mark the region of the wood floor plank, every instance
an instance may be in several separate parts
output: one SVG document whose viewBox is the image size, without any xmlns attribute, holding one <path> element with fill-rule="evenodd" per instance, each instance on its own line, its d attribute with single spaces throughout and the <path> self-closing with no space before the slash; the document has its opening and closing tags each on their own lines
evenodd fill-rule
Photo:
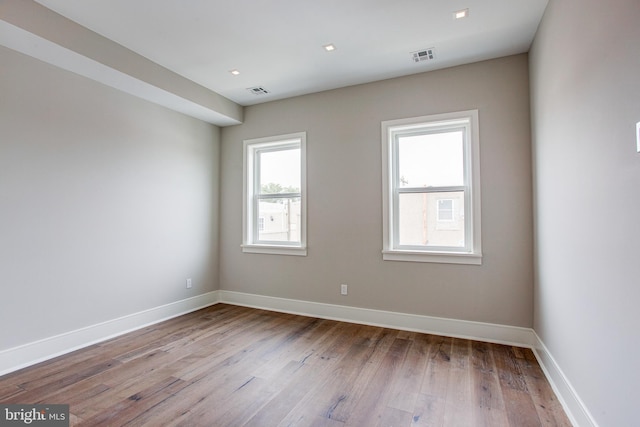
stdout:
<svg viewBox="0 0 640 427">
<path fill-rule="evenodd" d="M 426 369 L 431 348 L 431 336 L 423 334 L 414 333 L 406 336 L 410 343 L 406 356 L 398 373 L 395 377 L 393 383 L 393 388 L 388 406 L 406 412 L 412 413 L 416 405 L 421 388 Z"/>
<path fill-rule="evenodd" d="M 159 402 L 163 401 L 185 387 L 185 382 L 176 378 L 170 377 L 161 382 L 155 383 L 150 386 L 139 391 L 125 399 L 121 400 L 90 418 L 84 419 L 83 423 L 95 427 L 101 426 L 126 425 L 155 406 Z"/>
<path fill-rule="evenodd" d="M 311 325 L 316 323 L 316 319 L 308 318 L 302 322 L 298 316 L 296 323 L 285 317 L 281 318 L 288 323 L 279 328 L 272 328 L 268 331 L 263 331 L 264 338 L 251 343 L 220 363 L 219 367 L 224 367 L 224 381 L 220 382 L 220 375 L 214 378 L 219 383 L 216 390 L 208 395 L 198 399 L 198 403 L 191 408 L 176 421 L 175 425 L 198 425 L 210 416 L 212 409 L 211 401 L 218 405 L 225 405 L 226 401 L 236 396 L 240 389 L 244 391 L 254 388 L 256 384 L 262 382 L 252 374 L 253 370 L 267 363 L 270 357 L 277 357 L 278 352 L 286 348 L 286 344 L 290 343 L 302 334 Z M 202 390 L 202 384 L 198 384 L 194 387 L 189 386 L 189 390 Z M 206 375 L 203 381 L 205 392 L 208 387 L 206 385 L 210 375 Z M 214 409 L 218 414 L 220 409 Z M 198 378 L 195 383 L 201 382 Z"/>
<path fill-rule="evenodd" d="M 488 426 L 492 427 L 567 426 L 571 425 L 533 353 L 528 349 L 306 317 L 222 304 L 217 305 L 154 325 L 4 376 L 0 378 L 0 403 L 66 403 L 70 405 L 70 418 L 72 426 L 230 426 L 344 427 L 359 426 Z"/>
<path fill-rule="evenodd" d="M 53 383 L 69 375 L 68 366 L 74 366 L 75 370 L 81 370 L 95 365 L 101 362 L 113 359 L 111 355 L 105 354 L 100 350 L 98 346 L 92 346 L 88 348 L 70 353 L 28 368 L 31 375 L 27 377 L 20 375 L 16 376 L 16 372 L 3 377 L 3 383 L 18 385 L 21 389 L 30 390 L 36 387 L 41 387 L 46 383 Z"/>
<path fill-rule="evenodd" d="M 449 374 L 451 362 L 452 338 L 436 336 L 433 336 L 431 347 L 421 388 L 421 393 L 414 410 L 413 425 L 420 426 L 442 426 L 444 421 L 445 401 L 449 385 Z"/>
<path fill-rule="evenodd" d="M 453 338 L 450 360 L 449 378 L 445 402 L 444 425 L 449 426 L 460 426 L 473 425 L 473 417 L 471 401 L 471 378 L 469 366 L 470 364 L 470 341 Z"/>
<path fill-rule="evenodd" d="M 511 347 L 502 345 L 495 345 L 493 353 L 496 366 L 501 384 L 504 388 L 508 388 L 515 391 L 528 392 L 528 390 L 524 376 L 521 370 Z"/>
<path fill-rule="evenodd" d="M 43 402 L 48 399 L 59 390 L 64 388 L 69 385 L 76 383 L 106 370 L 112 369 L 121 363 L 112 359 L 104 362 L 99 363 L 88 366 L 83 369 L 75 370 L 75 365 L 73 370 L 68 369 L 65 376 L 60 377 L 56 375 L 54 380 L 47 378 L 42 385 L 38 385 L 35 379 L 28 382 L 30 388 L 25 392 L 7 399 L 2 403 L 14 404 L 27 402 L 28 403 L 38 403 Z"/>
<path fill-rule="evenodd" d="M 329 335 L 331 329 L 335 328 L 336 323 L 314 318 L 314 321 L 310 323 L 301 330 L 297 331 L 298 336 L 294 339 L 290 336 L 290 342 L 278 350 L 275 349 L 268 354 L 264 355 L 262 359 L 269 361 L 252 373 L 254 376 L 266 379 L 273 379 L 278 372 L 292 361 L 297 361 L 301 363 L 311 363 L 315 358 L 313 357 L 316 352 L 315 346 L 316 342 L 321 341 Z"/>
<path fill-rule="evenodd" d="M 557 399 L 552 389 L 534 355 L 532 351 L 528 349 L 523 349 L 523 357 L 517 360 L 525 378 L 526 383 L 542 425 L 545 426 L 571 427 L 569 421 L 564 415 L 561 404 Z"/>
<path fill-rule="evenodd" d="M 218 426 L 263 426 L 276 425 L 309 390 L 308 381 L 319 380 L 319 374 L 312 366 L 296 361 L 290 361 L 288 365 L 284 367 L 271 379 L 257 378 L 251 383 L 251 387 L 244 388 L 229 399 L 217 421 Z"/>
<path fill-rule="evenodd" d="M 378 365 L 382 355 L 391 344 L 393 337 L 390 331 L 373 329 L 372 327 L 363 326 L 344 328 L 349 332 L 340 338 L 343 338 L 332 347 L 331 356 L 327 358 L 328 364 L 322 381 L 295 406 L 280 424 L 285 425 L 291 422 L 301 423 L 305 420 L 314 419 L 319 416 L 343 422 L 347 420 L 343 414 L 350 411 L 342 409 L 346 406 L 350 407 L 355 404 L 362 389 L 366 387 L 367 379 Z"/>
<path fill-rule="evenodd" d="M 71 363 L 77 363 L 91 358 L 100 354 L 99 346 L 95 344 L 76 351 L 65 354 L 34 365 L 27 368 L 34 378 L 43 378 L 53 373 L 62 371 Z M 3 384 L 12 384 L 16 385 L 30 381 L 24 375 L 24 369 L 5 374 L 1 378 Z"/>
<path fill-rule="evenodd" d="M 510 425 L 514 426 L 531 427 L 541 426 L 541 423 L 523 374 L 518 364 L 512 347 L 506 346 L 495 346 L 493 352 L 499 379 L 500 386 L 502 391 L 506 414 Z"/>
<path fill-rule="evenodd" d="M 368 392 L 374 387 L 372 383 L 380 384 L 382 379 L 376 378 L 381 365 L 396 362 L 398 357 L 395 353 L 405 348 L 407 344 L 406 340 L 397 341 L 397 331 L 383 329 L 378 336 L 375 331 L 368 327 L 365 331 L 372 334 L 359 344 L 362 349 L 362 359 L 353 358 L 348 354 L 342 360 L 340 365 L 343 369 L 343 376 L 333 383 L 336 391 L 326 405 L 323 411 L 325 417 L 340 421 L 347 422 L 354 416 L 354 412 L 364 413 L 371 400 L 377 400 L 379 393 L 372 393 Z M 388 353 L 392 348 L 394 352 L 395 359 L 391 361 L 387 360 Z M 325 395 L 324 390 L 320 392 Z"/>
<path fill-rule="evenodd" d="M 47 398 L 54 402 L 64 402 L 74 407 L 79 407 L 84 402 L 94 399 L 105 399 L 105 392 L 109 390 L 109 387 L 104 384 L 98 384 L 90 387 L 79 387 L 73 390 L 66 389 L 57 394 L 52 395 Z M 45 403 L 44 400 L 38 403 Z"/>
<path fill-rule="evenodd" d="M 491 345 L 482 342 L 472 341 L 471 367 L 472 389 L 473 401 L 474 425 L 489 427 L 497 425 L 508 425 L 508 419 L 506 415 L 504 403 L 497 374 Z"/>
<path fill-rule="evenodd" d="M 408 350 L 410 342 L 405 339 L 395 338 L 383 358 L 370 375 L 364 375 L 361 382 L 359 378 L 356 382 L 359 386 L 355 391 L 352 401 L 356 405 L 342 405 L 339 411 L 335 411 L 335 419 L 345 420 L 347 425 L 367 425 L 374 426 L 379 424 L 391 398 L 389 385 L 397 374 Z M 377 390 L 377 393 L 371 393 L 366 390 Z"/>
<path fill-rule="evenodd" d="M 413 412 L 413 414 L 411 426 L 420 427 L 442 427 L 443 425 L 445 404 L 444 403 L 444 398 L 439 396 L 428 394 L 420 393 L 416 402 L 416 406 Z"/>
<path fill-rule="evenodd" d="M 291 410 L 299 402 L 316 389 L 309 384 L 321 384 L 332 366 L 338 362 L 337 358 L 326 357 L 316 351 L 319 345 L 328 345 L 336 352 L 336 338 L 342 335 L 331 333 L 341 326 L 346 325 L 335 322 L 323 322 L 313 334 L 301 340 L 300 345 L 300 350 L 291 352 L 288 364 L 276 375 L 267 376 L 262 378 L 271 379 L 269 389 L 261 395 L 264 401 L 259 410 L 248 419 L 246 426 L 261 426 L 278 424 Z"/>
<path fill-rule="evenodd" d="M 403 426 L 407 426 L 411 425 L 412 418 L 412 414 L 409 412 L 394 408 L 390 407 L 386 407 L 382 412 L 379 421 L 375 426 L 384 427 Z M 350 425 L 358 426 L 363 425 L 356 421 L 356 422 Z"/>
<path fill-rule="evenodd" d="M 296 317 L 295 322 L 289 319 L 287 327 L 282 329 L 287 332 L 269 341 L 269 345 L 265 346 L 254 354 L 254 362 L 257 367 L 256 371 L 243 371 L 243 376 L 248 378 L 242 385 L 225 396 L 222 400 L 218 401 L 225 409 L 213 408 L 209 405 L 203 405 L 197 410 L 192 410 L 189 417 L 185 419 L 184 425 L 199 424 L 210 417 L 211 412 L 215 411 L 218 415 L 219 419 L 218 423 L 223 423 L 223 419 L 232 417 L 227 408 L 235 406 L 240 401 L 245 402 L 242 406 L 244 411 L 252 411 L 258 404 L 260 397 L 265 393 L 265 385 L 269 383 L 266 379 L 257 377 L 256 372 L 267 372 L 266 378 L 272 377 L 273 373 L 268 371 L 282 368 L 281 360 L 290 360 L 290 352 L 296 352 L 297 345 L 304 345 L 305 341 L 303 337 L 313 334 L 315 327 L 322 323 L 319 319 Z M 300 363 L 290 365 L 294 373 L 300 369 Z M 280 380 L 283 374 L 280 369 Z"/>
<path fill-rule="evenodd" d="M 0 385 L 0 402 L 3 402 L 17 395 L 25 392 L 25 390 L 17 385 L 11 383 L 7 381 L 6 383 Z"/>
<path fill-rule="evenodd" d="M 205 343 L 204 347 L 193 353 L 193 356 L 200 358 L 199 362 L 186 367 L 179 375 L 182 379 L 189 380 L 200 376 L 214 370 L 237 364 L 247 355 L 251 355 L 262 347 L 268 345 L 270 340 L 285 333 L 279 328 L 287 324 L 286 319 L 278 318 L 274 319 L 270 322 L 264 322 L 261 317 L 247 320 L 243 323 L 235 326 L 238 330 L 221 337 L 217 337 L 214 341 Z M 245 360 L 253 360 L 251 357 Z"/>
<path fill-rule="evenodd" d="M 324 417 L 319 416 L 313 419 L 312 419 L 310 424 L 308 425 L 311 427 L 343 427 L 345 424 L 342 422 Z M 298 425 L 296 424 L 292 424 L 286 427 L 290 427 L 295 425 L 296 426 Z"/>
<path fill-rule="evenodd" d="M 451 359 L 451 354 L 452 338 L 444 337 L 436 337 L 432 344 L 432 348 L 427 365 L 427 370 L 425 374 L 421 391 L 426 394 L 435 396 L 446 397 Z"/>
</svg>

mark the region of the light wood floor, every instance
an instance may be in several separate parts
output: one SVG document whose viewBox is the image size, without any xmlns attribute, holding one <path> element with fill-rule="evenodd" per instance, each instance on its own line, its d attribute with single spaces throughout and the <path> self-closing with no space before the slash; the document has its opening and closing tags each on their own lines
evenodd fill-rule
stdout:
<svg viewBox="0 0 640 427">
<path fill-rule="evenodd" d="M 530 350 L 520 348 L 277 313 L 222 304 L 218 304 L 25 369 L 0 378 L 0 403 L 70 403 L 71 425 L 94 426 L 330 426 L 571 426 Z"/>
</svg>

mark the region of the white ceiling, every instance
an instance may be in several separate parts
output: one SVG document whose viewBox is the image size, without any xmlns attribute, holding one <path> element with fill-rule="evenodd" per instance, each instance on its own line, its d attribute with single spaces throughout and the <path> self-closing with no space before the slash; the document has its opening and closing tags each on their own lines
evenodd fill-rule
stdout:
<svg viewBox="0 0 640 427">
<path fill-rule="evenodd" d="M 309 93 L 448 67 L 528 51 L 548 0 L 202 0 L 36 0 L 42 5 L 209 89 L 242 105 L 247 105 Z M 436 60 L 419 63 L 413 63 L 409 52 L 435 47 Z M 453 11 L 469 8 L 469 17 L 459 20 L 453 19 Z M 246 89 L 260 85 L 271 93 L 255 96 Z M 322 47 L 331 42 L 338 48 L 327 53 Z M 228 72 L 237 68 L 241 74 L 235 77 Z"/>
</svg>

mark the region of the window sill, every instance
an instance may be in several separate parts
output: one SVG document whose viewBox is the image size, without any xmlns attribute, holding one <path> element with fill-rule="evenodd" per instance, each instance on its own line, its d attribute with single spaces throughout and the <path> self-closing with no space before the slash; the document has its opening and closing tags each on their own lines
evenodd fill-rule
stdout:
<svg viewBox="0 0 640 427">
<path fill-rule="evenodd" d="M 280 255 L 307 256 L 307 251 L 306 247 L 286 246 L 264 245 L 255 245 L 245 244 L 240 246 L 242 247 L 242 252 L 247 253 L 269 254 Z"/>
<path fill-rule="evenodd" d="M 383 254 L 383 260 L 392 261 L 418 262 L 435 263 L 461 264 L 474 265 L 482 265 L 482 255 L 475 253 L 458 253 L 436 252 L 427 252 L 388 250 L 386 250 L 382 252 Z"/>
</svg>

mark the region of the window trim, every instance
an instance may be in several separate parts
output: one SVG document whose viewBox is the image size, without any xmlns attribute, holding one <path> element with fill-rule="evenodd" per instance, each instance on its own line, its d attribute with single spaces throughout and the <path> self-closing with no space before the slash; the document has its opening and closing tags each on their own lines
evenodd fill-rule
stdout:
<svg viewBox="0 0 640 427">
<path fill-rule="evenodd" d="M 306 197 L 306 131 L 288 134 L 243 140 L 243 229 L 242 252 L 249 253 L 307 256 Z M 300 146 L 301 173 L 300 202 L 300 242 L 276 242 L 272 241 L 262 242 L 257 242 L 258 228 L 258 214 L 256 206 L 260 199 L 254 191 L 258 181 L 256 170 L 256 152 L 266 149 L 285 149 L 292 146 Z M 287 196 L 298 195 L 298 193 L 276 194 L 269 198 L 280 198 Z"/>
<path fill-rule="evenodd" d="M 398 261 L 447 263 L 479 265 L 482 263 L 481 236 L 480 169 L 478 110 L 463 111 L 384 121 L 381 124 L 383 195 L 383 260 Z M 438 130 L 461 126 L 461 123 L 465 128 L 464 156 L 466 181 L 464 186 L 465 196 L 465 242 L 468 246 L 459 250 L 440 247 L 431 248 L 401 247 L 397 244 L 398 226 L 393 214 L 398 211 L 396 192 L 394 185 L 398 179 L 394 174 L 398 174 L 394 150 L 396 134 L 417 130 Z M 459 187 L 452 188 L 460 192 Z M 438 191 L 445 191 L 441 187 Z"/>
</svg>

